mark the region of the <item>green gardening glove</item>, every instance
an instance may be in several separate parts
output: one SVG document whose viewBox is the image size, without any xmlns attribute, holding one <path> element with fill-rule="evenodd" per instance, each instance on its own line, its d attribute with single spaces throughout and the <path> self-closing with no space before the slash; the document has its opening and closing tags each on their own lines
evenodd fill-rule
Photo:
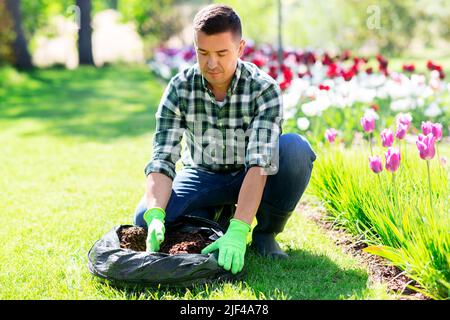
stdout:
<svg viewBox="0 0 450 320">
<path fill-rule="evenodd" d="M 219 249 L 219 255 L 218 264 L 228 271 L 229 269 L 234 275 L 243 269 L 247 242 L 247 236 L 251 229 L 250 225 L 238 219 L 231 219 L 227 232 L 220 238 L 203 249 L 201 253 L 206 254 Z"/>
<path fill-rule="evenodd" d="M 165 227 L 164 225 L 165 213 L 164 209 L 156 207 L 147 210 L 144 214 L 144 219 L 146 222 L 148 227 L 146 243 L 146 252 L 155 252 L 159 251 L 160 247 L 160 243 L 164 242 Z"/>
</svg>

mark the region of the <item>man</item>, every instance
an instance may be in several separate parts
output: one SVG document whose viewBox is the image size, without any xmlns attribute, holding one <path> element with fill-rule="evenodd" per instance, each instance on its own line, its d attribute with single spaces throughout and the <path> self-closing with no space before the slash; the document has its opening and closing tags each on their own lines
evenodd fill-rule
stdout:
<svg viewBox="0 0 450 320">
<path fill-rule="evenodd" d="M 147 179 L 146 192 L 136 208 L 134 224 L 148 228 L 147 251 L 156 252 L 164 238 L 164 223 L 172 222 L 182 215 L 191 215 L 214 219 L 219 207 L 235 215 L 227 224 L 226 234 L 201 251 L 205 254 L 218 250 L 218 264 L 236 275 L 243 268 L 248 236 L 253 221 L 256 215 L 257 224 L 253 231 L 251 248 L 261 255 L 274 258 L 288 258 L 274 238 L 281 232 L 296 206 L 309 181 L 315 156 L 308 142 L 302 136 L 292 133 L 281 135 L 282 115 L 282 95 L 277 82 L 253 64 L 240 60 L 245 48 L 239 17 L 231 7 L 223 5 L 211 5 L 198 12 L 194 19 L 194 41 L 198 63 L 180 72 L 171 79 L 164 93 L 156 114 L 157 125 L 153 143 L 153 158 L 144 169 Z M 175 163 L 181 156 L 181 140 L 184 132 L 187 146 L 183 152 L 183 169 L 175 173 Z"/>
</svg>

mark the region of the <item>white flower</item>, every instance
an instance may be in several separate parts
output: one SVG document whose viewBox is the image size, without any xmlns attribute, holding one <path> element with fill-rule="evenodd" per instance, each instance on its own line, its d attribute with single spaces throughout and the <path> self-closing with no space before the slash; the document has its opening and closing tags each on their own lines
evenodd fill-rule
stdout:
<svg viewBox="0 0 450 320">
<path fill-rule="evenodd" d="M 350 106 L 349 101 L 349 100 L 340 95 L 336 94 L 333 96 L 332 103 L 333 105 L 337 107 L 342 109 L 343 108 Z"/>
<path fill-rule="evenodd" d="M 356 95 L 355 100 L 360 102 L 367 103 L 372 103 L 376 95 L 376 91 L 371 89 L 359 88 L 360 89 L 356 90 Z"/>
<path fill-rule="evenodd" d="M 414 101 L 408 98 L 403 98 L 405 99 L 399 99 L 391 102 L 391 103 L 390 107 L 392 111 L 397 112 L 402 112 L 407 111 L 411 109 L 414 109 L 415 107 Z"/>
<path fill-rule="evenodd" d="M 294 108 L 298 103 L 300 98 L 301 94 L 299 91 L 295 90 L 289 90 L 289 92 L 283 94 L 283 104 L 286 109 Z"/>
<path fill-rule="evenodd" d="M 303 113 L 308 117 L 316 116 L 321 114 L 321 110 L 320 105 L 317 101 L 318 100 L 314 100 L 303 104 L 301 108 Z"/>
<path fill-rule="evenodd" d="M 382 86 L 378 88 L 377 87 L 377 91 L 376 96 L 381 99 L 384 99 L 388 97 L 388 93 L 386 87 L 387 86 Z"/>
<path fill-rule="evenodd" d="M 297 126 L 300 130 L 304 131 L 308 129 L 310 124 L 310 122 L 306 117 L 302 117 L 297 119 Z"/>
<path fill-rule="evenodd" d="M 371 108 L 369 108 L 365 110 L 364 116 L 370 116 L 376 119 L 379 119 L 379 115 L 376 112 L 376 111 Z"/>
<path fill-rule="evenodd" d="M 425 109 L 424 115 L 428 117 L 435 117 L 443 113 L 442 112 L 442 111 L 437 104 L 438 103 L 432 102 L 426 110 Z"/>
<path fill-rule="evenodd" d="M 294 117 L 296 113 L 297 109 L 295 108 L 288 108 L 290 109 L 285 109 L 284 112 L 284 118 L 286 119 L 290 119 Z"/>
<path fill-rule="evenodd" d="M 426 99 L 427 98 L 433 95 L 434 93 L 432 88 L 428 86 L 426 86 L 424 90 L 422 90 L 421 94 L 422 98 Z"/>
<path fill-rule="evenodd" d="M 392 99 L 396 99 L 405 98 L 410 96 L 410 89 L 408 84 L 403 84 L 405 83 L 400 84 L 392 80 L 389 80 L 386 85 L 387 90 L 389 95 Z"/>
<path fill-rule="evenodd" d="M 424 106 L 425 102 L 426 101 L 422 98 L 418 98 L 417 101 L 416 100 L 418 106 L 420 107 Z"/>
</svg>

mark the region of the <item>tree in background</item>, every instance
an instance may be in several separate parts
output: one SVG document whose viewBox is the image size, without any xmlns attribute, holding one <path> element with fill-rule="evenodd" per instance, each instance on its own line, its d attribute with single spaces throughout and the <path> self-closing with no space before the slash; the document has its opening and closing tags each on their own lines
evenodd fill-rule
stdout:
<svg viewBox="0 0 450 320">
<path fill-rule="evenodd" d="M 14 55 L 13 65 L 20 69 L 30 69 L 33 67 L 32 64 L 31 57 L 29 53 L 27 43 L 22 27 L 22 17 L 20 8 L 21 6 L 21 0 L 6 0 L 6 7 L 12 19 L 12 28 L 15 35 L 14 39 L 12 43 L 12 47 Z"/>
<path fill-rule="evenodd" d="M 91 17 L 91 13 L 92 7 L 91 0 L 77 0 L 76 3 L 80 10 L 80 23 L 78 35 L 78 44 L 79 60 L 79 64 L 94 65 L 93 55 L 92 50 L 92 36 Z"/>
<path fill-rule="evenodd" d="M 124 0 L 118 2 L 118 11 L 122 13 L 125 19 L 136 23 L 138 33 L 142 36 L 147 47 L 152 47 L 160 45 L 170 38 L 172 36 L 180 32 L 186 26 L 183 26 L 179 11 L 175 9 L 175 5 L 188 2 L 189 3 L 197 3 L 198 1 L 164 0 L 141 1 L 141 0 Z"/>
<path fill-rule="evenodd" d="M 106 0 L 107 4 L 108 7 L 115 10 L 118 10 L 118 0 Z"/>
<path fill-rule="evenodd" d="M 6 0 L 0 0 L 0 66 L 8 63 L 12 64 L 14 60 L 12 45 L 15 35 L 13 31 L 13 22 L 9 13 L 6 9 Z"/>
<path fill-rule="evenodd" d="M 425 54 L 415 50 L 413 44 L 443 52 L 450 42 L 450 1 L 446 0 L 429 1 L 425 0 L 282 0 L 283 20 L 283 41 L 286 48 L 290 46 L 302 48 L 333 50 L 351 49 L 356 51 L 360 49 L 369 50 L 368 54 L 379 52 L 389 55 L 410 54 Z M 252 39 L 257 43 L 270 43 L 275 44 L 277 40 L 277 2 L 273 0 L 216 0 L 213 2 L 231 5 L 238 13 L 242 19 L 244 36 L 248 39 Z M 367 23 L 377 9 L 379 13 L 380 25 L 374 28 Z"/>
</svg>

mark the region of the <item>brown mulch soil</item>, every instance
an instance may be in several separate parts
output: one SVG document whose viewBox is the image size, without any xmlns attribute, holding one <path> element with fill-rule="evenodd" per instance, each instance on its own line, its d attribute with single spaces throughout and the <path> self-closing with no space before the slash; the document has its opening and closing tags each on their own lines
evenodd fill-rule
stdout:
<svg viewBox="0 0 450 320">
<path fill-rule="evenodd" d="M 204 238 L 200 233 L 190 233 L 166 232 L 165 239 L 161 244 L 159 252 L 166 253 L 172 255 L 188 253 L 195 254 L 201 253 L 202 249 L 213 241 Z M 140 227 L 128 227 L 121 230 L 118 235 L 120 240 L 120 247 L 137 251 L 146 251 L 146 244 L 147 230 Z"/>
<path fill-rule="evenodd" d="M 400 300 L 410 299 L 423 300 L 429 300 L 431 299 L 411 289 L 407 288 L 407 285 L 419 286 L 416 282 L 404 275 L 402 271 L 389 263 L 387 259 L 364 252 L 363 250 L 367 245 L 341 229 L 337 229 L 330 221 L 326 220 L 326 209 L 321 206 L 320 202 L 315 203 L 308 199 L 308 201 L 300 203 L 298 208 L 305 216 L 313 221 L 323 230 L 329 235 L 336 245 L 340 246 L 344 251 L 356 257 L 360 260 L 368 267 L 369 279 L 372 283 L 386 283 L 389 290 L 401 295 Z"/>
</svg>

